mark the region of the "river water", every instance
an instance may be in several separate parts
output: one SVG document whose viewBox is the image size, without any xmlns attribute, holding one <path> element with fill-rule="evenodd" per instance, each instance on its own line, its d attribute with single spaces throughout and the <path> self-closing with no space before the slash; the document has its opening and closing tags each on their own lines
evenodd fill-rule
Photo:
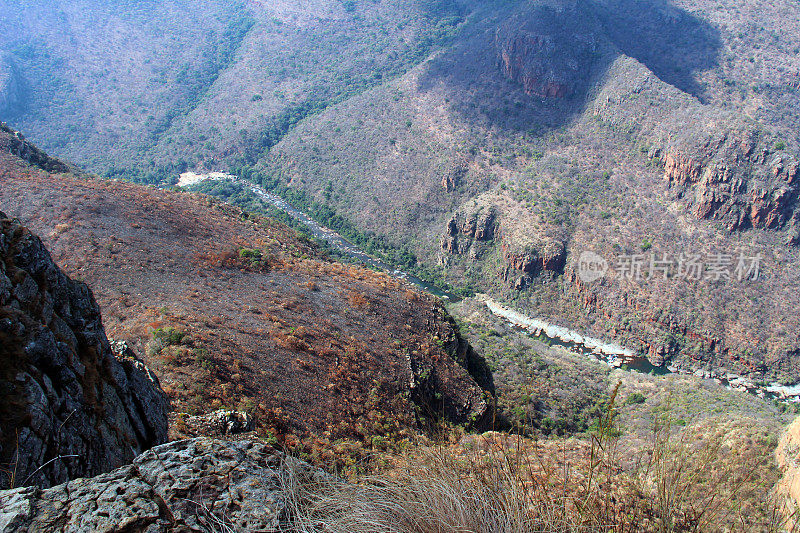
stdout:
<svg viewBox="0 0 800 533">
<path fill-rule="evenodd" d="M 396 268 L 366 253 L 337 232 L 318 223 L 306 213 L 294 207 L 278 196 L 253 183 L 232 175 L 219 173 L 203 174 L 186 173 L 185 176 L 191 176 L 191 180 L 185 180 L 188 185 L 193 185 L 203 181 L 228 180 L 248 189 L 261 199 L 286 213 L 305 226 L 308 231 L 316 238 L 326 242 L 334 249 L 341 253 L 362 263 L 386 272 L 398 279 L 405 280 L 442 299 L 451 302 L 457 302 L 459 297 L 419 278 Z"/>
<path fill-rule="evenodd" d="M 694 374 L 702 378 L 711 379 L 728 388 L 750 393 L 760 397 L 795 402 L 800 402 L 800 383 L 790 386 L 774 383 L 765 387 L 757 386 L 745 378 L 731 373 L 708 373 L 704 371 L 688 371 L 672 367 L 656 367 L 634 350 L 614 343 L 587 336 L 573 330 L 552 324 L 542 319 L 530 317 L 506 307 L 484 295 L 478 295 L 478 299 L 484 302 L 491 313 L 506 320 L 517 328 L 524 330 L 534 338 L 550 345 L 557 345 L 594 360 L 631 371 L 663 375 L 673 373 Z M 366 253 L 338 233 L 318 223 L 304 212 L 292 206 L 280 197 L 255 184 L 232 175 L 214 173 L 205 175 L 192 174 L 192 184 L 208 180 L 229 180 L 248 189 L 261 199 L 286 213 L 305 226 L 314 237 L 328 243 L 332 248 L 362 263 L 387 272 L 395 278 L 405 280 L 446 301 L 457 302 L 459 297 L 381 261 Z"/>
</svg>

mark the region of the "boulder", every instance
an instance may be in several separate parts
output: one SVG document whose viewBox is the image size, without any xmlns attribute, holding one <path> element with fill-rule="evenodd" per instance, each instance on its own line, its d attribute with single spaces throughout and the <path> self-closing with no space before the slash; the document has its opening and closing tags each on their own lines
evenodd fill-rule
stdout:
<svg viewBox="0 0 800 533">
<path fill-rule="evenodd" d="M 237 411 L 221 409 L 207 414 L 191 416 L 179 413 L 176 418 L 176 425 L 181 432 L 191 436 L 202 436 L 219 437 L 235 435 L 254 431 L 254 420 L 249 414 Z"/>
<path fill-rule="evenodd" d="M 97 477 L 79 479 L 47 489 L 32 487 L 0 491 L 0 532 L 91 531 L 97 533 L 137 533 L 230 531 L 270 532 L 284 530 L 290 509 L 284 481 L 287 471 L 296 479 L 317 480 L 327 478 L 326 474 L 298 460 L 285 457 L 263 443 L 247 441 L 229 442 L 205 438 L 198 438 L 173 442 L 153 448 L 136 458 L 133 463 Z"/>
</svg>

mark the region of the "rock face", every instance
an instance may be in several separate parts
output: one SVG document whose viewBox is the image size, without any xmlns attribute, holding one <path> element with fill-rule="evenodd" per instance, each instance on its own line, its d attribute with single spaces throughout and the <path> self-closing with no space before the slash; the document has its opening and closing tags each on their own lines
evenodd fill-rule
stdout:
<svg viewBox="0 0 800 533">
<path fill-rule="evenodd" d="M 753 135 L 741 132 L 720 135 L 690 146 L 675 146 L 651 152 L 650 157 L 663 164 L 665 181 L 678 197 L 687 200 L 696 218 L 722 221 L 730 231 L 745 230 L 750 228 L 786 230 L 790 244 L 798 244 L 800 213 L 797 200 L 800 195 L 800 165 L 793 155 L 780 150 L 759 145 Z"/>
<path fill-rule="evenodd" d="M 104 332 L 99 308 L 87 286 L 69 279 L 55 264 L 39 239 L 26 228 L 0 213 L 0 392 L 0 463 L 4 466 L 0 487 L 34 484 L 45 487 L 81 476 L 96 475 L 124 464 L 146 449 L 165 441 L 167 434 L 167 401 L 154 376 L 130 353 L 115 356 Z"/>
<path fill-rule="evenodd" d="M 515 289 L 521 290 L 528 286 L 533 278 L 543 274 L 552 276 L 563 273 L 566 259 L 566 249 L 563 243 L 552 239 L 543 238 L 534 245 L 530 245 L 521 250 L 506 245 L 502 246 L 506 267 L 503 274 L 504 281 L 512 283 Z"/>
<path fill-rule="evenodd" d="M 442 262 L 446 264 L 448 256 L 467 256 L 469 260 L 475 261 L 480 259 L 490 246 L 499 246 L 504 268 L 500 274 L 503 282 L 518 290 L 522 290 L 530 284 L 533 279 L 541 275 L 554 275 L 563 274 L 566 261 L 566 248 L 563 242 L 545 235 L 526 235 L 527 244 L 523 245 L 510 241 L 509 235 L 501 234 L 499 222 L 501 216 L 493 205 L 463 205 L 447 223 L 445 233 L 441 240 Z"/>
<path fill-rule="evenodd" d="M 447 192 L 452 192 L 461 184 L 469 169 L 464 165 L 458 165 L 451 169 L 443 176 L 441 184 L 443 189 Z"/>
<path fill-rule="evenodd" d="M 265 444 L 242 441 L 234 443 L 202 438 L 174 442 L 153 448 L 136 458 L 131 464 L 91 479 L 79 479 L 45 490 L 33 487 L 0 491 L 0 533 L 10 533 L 16 531 L 92 531 L 98 533 L 241 531 L 278 532 L 288 517 L 288 496 L 282 489 L 281 474 L 287 467 L 308 480 L 325 475 L 298 461 L 283 458 Z"/>
<path fill-rule="evenodd" d="M 562 98 L 573 95 L 588 75 L 598 46 L 594 27 L 585 14 L 572 2 L 539 2 L 535 7 L 511 18 L 496 32 L 495 43 L 498 59 L 498 66 L 506 78 L 521 83 L 527 94 L 544 98 Z"/>
<path fill-rule="evenodd" d="M 484 359 L 476 353 L 468 342 L 460 335 L 457 325 L 445 310 L 440 310 L 438 321 L 441 325 L 435 336 L 436 342 L 443 350 L 449 361 L 437 361 L 421 357 L 412 351 L 407 360 L 411 376 L 409 393 L 411 399 L 420 411 L 430 417 L 441 417 L 456 424 L 463 425 L 473 429 L 483 430 L 491 426 L 494 409 L 489 400 L 489 393 L 494 394 L 494 387 L 491 374 Z"/>
<path fill-rule="evenodd" d="M 447 224 L 446 233 L 442 241 L 442 250 L 452 254 L 462 254 L 467 252 L 475 241 L 486 242 L 494 239 L 498 216 L 496 210 L 491 207 L 474 207 L 470 208 L 463 208 L 456 212 Z"/>
</svg>

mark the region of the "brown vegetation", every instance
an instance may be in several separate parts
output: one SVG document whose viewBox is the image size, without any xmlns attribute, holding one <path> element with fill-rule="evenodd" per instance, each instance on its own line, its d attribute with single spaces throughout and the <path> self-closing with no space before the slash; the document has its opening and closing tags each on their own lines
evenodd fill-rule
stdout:
<svg viewBox="0 0 800 533">
<path fill-rule="evenodd" d="M 368 450 L 377 435 L 395 444 L 414 435 L 427 417 L 443 415 L 463 424 L 475 420 L 487 409 L 480 388 L 456 359 L 456 350 L 431 339 L 458 339 L 444 309 L 434 298 L 419 294 L 409 300 L 410 287 L 381 273 L 324 259 L 310 242 L 298 238 L 294 231 L 269 219 L 249 216 L 211 198 L 65 174 L 49 175 L 8 154 L 0 154 L 0 203 L 10 216 L 17 216 L 42 235 L 55 260 L 70 275 L 88 282 L 101 306 L 109 336 L 129 341 L 156 371 L 177 412 L 199 413 L 223 407 L 244 410 L 254 415 L 258 432 L 294 446 L 306 439 L 308 453 L 316 454 L 345 438 Z M 417 390 L 416 368 L 429 368 L 430 378 Z"/>
<path fill-rule="evenodd" d="M 568 532 L 579 531 L 640 532 L 754 531 L 775 532 L 785 530 L 786 520 L 780 515 L 781 507 L 769 490 L 776 477 L 766 466 L 770 455 L 752 447 L 748 437 L 754 428 L 713 422 L 686 428 L 655 425 L 649 442 L 637 447 L 611 437 L 612 420 L 609 415 L 591 439 L 537 441 L 496 433 L 464 437 L 457 443 L 409 448 L 405 454 L 385 456 L 377 463 L 385 465 L 374 476 L 345 481 L 328 477 L 310 479 L 287 464 L 282 473 L 284 490 L 292 496 L 292 531 L 365 532 L 369 531 L 408 532 L 468 531 L 486 533 Z"/>
</svg>

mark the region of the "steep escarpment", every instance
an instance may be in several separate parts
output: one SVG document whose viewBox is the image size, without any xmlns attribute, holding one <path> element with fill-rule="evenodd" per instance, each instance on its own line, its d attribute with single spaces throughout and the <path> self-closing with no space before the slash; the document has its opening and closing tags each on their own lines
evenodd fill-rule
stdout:
<svg viewBox="0 0 800 533">
<path fill-rule="evenodd" d="M 154 377 L 136 359 L 115 357 L 104 332 L 99 308 L 87 285 L 68 279 L 55 264 L 40 240 L 25 227 L 0 212 L 0 390 L 0 459 L 3 475 L 0 482 L 3 486 L 28 485 L 48 486 L 81 476 L 92 476 L 122 465 L 143 451 L 167 440 L 167 400 Z"/>
<path fill-rule="evenodd" d="M 798 54 L 800 39 L 798 4 L 794 1 L 624 0 L 441 3 L 357 2 L 348 5 L 322 0 L 311 2 L 306 14 L 284 5 L 251 4 L 249 23 L 210 3 L 191 15 L 236 23 L 225 30 L 215 23 L 204 40 L 171 17 L 152 17 L 130 38 L 148 43 L 139 70 L 117 57 L 109 67 L 118 79 L 91 102 L 112 102 L 108 132 L 77 115 L 56 128 L 46 113 L 24 113 L 19 122 L 55 149 L 68 138 L 62 153 L 119 176 L 142 165 L 149 181 L 168 180 L 186 167 L 217 170 L 229 163 L 242 175 L 332 209 L 359 228 L 413 253 L 419 261 L 451 282 L 489 293 L 558 323 L 630 344 L 654 362 L 758 374 L 758 379 L 798 380 L 796 246 L 797 241 Z M 198 103 L 169 85 L 196 70 L 181 68 L 204 57 L 209 45 L 237 51 Z M 705 266 L 731 259 L 729 277 L 687 280 L 675 275 L 680 257 L 702 254 Z M 668 280 L 614 276 L 632 256 L 643 256 L 649 273 L 651 255 L 675 264 Z M 610 274 L 593 285 L 582 282 L 574 267 L 585 250 L 602 255 Z M 743 283 L 735 273 L 741 256 L 762 258 L 761 278 Z M 30 68 L 46 64 L 47 54 L 13 54 L 26 77 L 38 80 Z M 41 78 L 35 109 L 54 109 L 40 87 L 68 99 L 65 91 Z M 115 44 L 114 33 L 92 24 L 92 42 Z M 477 211 L 472 231 L 473 207 L 495 212 L 493 223 Z M 159 112 L 149 115 L 127 103 L 140 101 Z M 176 60 L 151 51 L 152 42 L 158 51 L 174 46 Z M 293 56 L 292 68 L 276 64 L 271 58 Z M 162 8 L 168 16 L 187 7 L 181 4 Z M 79 127 L 85 137 L 67 135 L 66 127 Z M 230 118 L 221 119 L 213 109 L 231 109 Z M 119 242 L 106 243 L 111 257 Z M 323 57 L 346 58 L 333 65 Z"/>
<path fill-rule="evenodd" d="M 566 249 L 564 244 L 556 235 L 540 227 L 526 227 L 524 233 L 519 227 L 513 213 L 505 209 L 503 198 L 488 195 L 478 202 L 472 201 L 462 205 L 448 222 L 441 241 L 440 264 L 446 268 L 462 268 L 492 260 L 496 261 L 491 279 L 503 285 L 520 291 L 530 285 L 534 278 L 542 276 L 549 279 L 563 273 L 566 259 Z"/>
<path fill-rule="evenodd" d="M 518 305 L 559 322 L 615 339 L 647 356 L 654 365 L 671 364 L 693 372 L 745 373 L 757 380 L 778 378 L 791 382 L 798 380 L 798 337 L 795 329 L 797 233 L 797 150 L 782 140 L 782 134 L 727 109 L 716 108 L 668 84 L 633 57 L 619 57 L 610 66 L 588 111 L 550 151 L 501 183 L 499 187 L 459 206 L 449 222 L 443 223 L 439 259 L 453 278 L 468 279 L 476 288 L 516 300 Z M 471 240 L 458 228 L 466 213 L 493 206 L 498 215 L 494 243 Z M 578 269 L 583 252 L 596 253 L 605 261 L 601 279 L 582 280 Z M 561 268 L 546 269 L 545 257 L 557 258 Z M 697 272 L 687 276 L 687 258 L 695 258 Z"/>
<path fill-rule="evenodd" d="M 526 94 L 542 98 L 562 98 L 574 96 L 586 88 L 586 81 L 599 54 L 602 39 L 599 33 L 599 25 L 585 5 L 573 1 L 533 2 L 530 8 L 509 18 L 496 32 L 495 41 L 499 67 L 505 77 L 522 85 Z"/>
<path fill-rule="evenodd" d="M 797 149 L 784 141 L 784 134 L 772 124 L 760 124 L 743 114 L 705 104 L 673 87 L 665 85 L 641 64 L 630 58 L 618 60 L 612 70 L 615 75 L 602 88 L 593 104 L 592 115 L 607 126 L 629 131 L 647 165 L 661 171 L 663 178 L 658 189 L 669 191 L 670 199 L 678 201 L 683 209 L 698 219 L 716 221 L 729 232 L 740 232 L 752 229 L 762 229 L 781 232 L 789 244 L 797 244 L 798 179 L 800 175 Z"/>
<path fill-rule="evenodd" d="M 686 199 L 687 207 L 697 218 L 721 221 L 731 231 L 740 231 L 755 228 L 786 231 L 788 244 L 797 244 L 800 240 L 798 196 L 800 192 L 800 166 L 795 156 L 785 150 L 785 145 L 769 138 L 760 142 L 754 131 L 721 132 L 714 136 L 710 136 L 694 146 L 670 146 L 662 150 L 658 149 L 650 154 L 664 169 L 665 182 L 678 198 Z"/>
<path fill-rule="evenodd" d="M 67 174 L 51 175 L 9 154 L 0 155 L 0 204 L 39 231 L 64 270 L 89 282 L 103 312 L 108 333 L 137 351 L 157 374 L 177 413 L 197 416 L 221 409 L 243 411 L 253 418 L 257 433 L 293 445 L 307 439 L 311 444 L 343 439 L 366 443 L 393 443 L 416 435 L 432 421 L 444 418 L 456 423 L 481 426 L 491 412 L 486 389 L 478 384 L 480 363 L 464 343 L 440 302 L 387 275 L 327 259 L 313 243 L 271 219 L 253 216 L 208 197 Z"/>
</svg>

